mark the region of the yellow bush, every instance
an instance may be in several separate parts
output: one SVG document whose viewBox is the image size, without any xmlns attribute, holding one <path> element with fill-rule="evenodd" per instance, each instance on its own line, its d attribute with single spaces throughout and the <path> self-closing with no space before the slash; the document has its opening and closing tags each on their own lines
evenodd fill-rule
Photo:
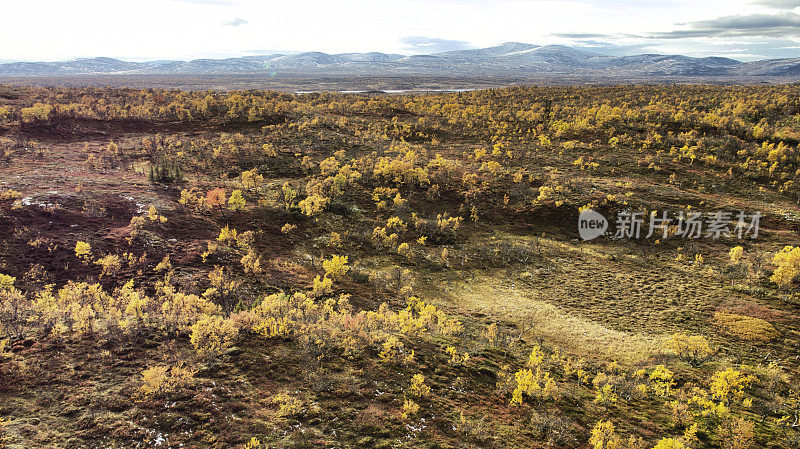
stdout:
<svg viewBox="0 0 800 449">
<path fill-rule="evenodd" d="M 298 203 L 302 213 L 308 216 L 315 216 L 320 214 L 326 208 L 330 201 L 329 198 L 318 195 L 311 195 L 306 198 Z"/>
<path fill-rule="evenodd" d="M 739 246 L 736 246 L 730 250 L 729 255 L 730 261 L 732 264 L 736 264 L 740 262 L 742 258 L 743 254 L 743 247 Z"/>
<path fill-rule="evenodd" d="M 460 366 L 466 363 L 470 358 L 469 354 L 466 352 L 460 353 L 456 348 L 452 346 L 448 346 L 445 350 L 449 357 L 448 363 L 455 366 Z"/>
<path fill-rule="evenodd" d="M 92 249 L 90 244 L 82 241 L 77 241 L 75 248 L 75 252 L 76 256 L 87 261 L 88 261 L 92 253 Z"/>
<path fill-rule="evenodd" d="M 119 256 L 114 254 L 109 254 L 99 259 L 94 262 L 102 267 L 102 271 L 101 275 L 105 275 L 110 276 L 114 275 L 121 267 L 121 260 Z"/>
<path fill-rule="evenodd" d="M 154 206 L 150 206 L 146 215 L 147 218 L 151 221 L 157 221 L 161 223 L 165 223 L 167 222 L 167 218 L 162 215 L 159 214 L 157 210 Z"/>
<path fill-rule="evenodd" d="M 165 366 L 157 366 L 146 369 L 142 373 L 142 384 L 139 388 L 139 392 L 144 396 L 151 396 L 170 393 L 180 388 L 183 388 L 192 383 L 195 372 L 183 366 L 175 366 L 171 367 Z"/>
<path fill-rule="evenodd" d="M 744 394 L 744 389 L 750 385 L 755 380 L 754 376 L 747 375 L 737 370 L 731 368 L 725 370 L 716 372 L 711 379 L 710 389 L 713 397 L 721 402 L 725 404 L 741 399 Z"/>
<path fill-rule="evenodd" d="M 676 353 L 677 356 L 685 360 L 694 366 L 698 365 L 713 355 L 713 350 L 705 337 L 701 336 L 688 336 L 682 333 L 676 333 L 671 336 L 669 340 L 664 343 L 664 347 Z"/>
<path fill-rule="evenodd" d="M 523 403 L 523 394 L 531 398 L 554 399 L 558 392 L 557 385 L 548 372 L 544 372 L 537 368 L 536 371 L 529 369 L 524 369 L 516 372 L 514 376 L 515 387 L 512 393 L 512 398 L 510 403 L 519 405 Z"/>
<path fill-rule="evenodd" d="M 599 404 L 607 407 L 617 403 L 619 399 L 618 395 L 614 391 L 614 386 L 609 382 L 602 385 L 598 385 L 596 395 L 593 401 L 595 404 Z"/>
<path fill-rule="evenodd" d="M 234 211 L 239 211 L 245 208 L 246 202 L 242 194 L 241 190 L 234 190 L 231 194 L 228 200 L 228 206 L 229 210 Z"/>
<path fill-rule="evenodd" d="M 161 303 L 162 325 L 168 330 L 174 330 L 187 328 L 199 318 L 204 315 L 213 315 L 220 312 L 220 308 L 215 304 L 206 298 L 197 295 L 178 292 L 170 285 L 162 285 L 159 289 L 159 299 Z"/>
<path fill-rule="evenodd" d="M 298 398 L 285 393 L 280 393 L 272 398 L 272 403 L 278 405 L 278 415 L 284 417 L 298 414 L 302 411 L 303 405 L 303 401 Z"/>
<path fill-rule="evenodd" d="M 248 441 L 244 447 L 244 449 L 261 449 L 262 447 L 260 440 L 254 437 L 250 437 L 252 438 Z"/>
<path fill-rule="evenodd" d="M 410 399 L 405 399 L 403 406 L 402 419 L 408 419 L 413 416 L 414 416 L 420 411 L 420 406 L 414 401 Z"/>
<path fill-rule="evenodd" d="M 325 271 L 326 275 L 334 280 L 338 280 L 346 274 L 350 267 L 347 263 L 348 263 L 348 257 L 346 256 L 333 255 L 331 259 L 323 261 L 323 267 Z"/>
<path fill-rule="evenodd" d="M 261 265 L 261 258 L 255 254 L 255 252 L 251 250 L 246 254 L 242 257 L 240 261 L 243 267 L 245 273 L 260 274 L 262 273 L 263 269 Z"/>
<path fill-rule="evenodd" d="M 538 368 L 542 363 L 544 361 L 545 355 L 539 345 L 534 345 L 528 358 L 527 366 L 533 368 Z"/>
<path fill-rule="evenodd" d="M 407 352 L 403 343 L 395 336 L 389 336 L 386 341 L 382 345 L 382 349 L 379 356 L 382 361 L 389 363 L 410 363 L 414 358 L 414 351 Z"/>
<path fill-rule="evenodd" d="M 257 173 L 257 169 L 255 168 L 248 171 L 243 171 L 240 176 L 240 181 L 243 187 L 250 190 L 259 188 L 263 184 L 264 180 L 263 176 Z"/>
<path fill-rule="evenodd" d="M 234 245 L 237 239 L 238 235 L 236 229 L 232 229 L 227 225 L 221 229 L 217 239 L 218 242 L 224 243 L 230 246 Z"/>
<path fill-rule="evenodd" d="M 773 256 L 773 262 L 777 267 L 770 279 L 781 287 L 790 287 L 800 275 L 800 247 L 787 246 Z"/>
<path fill-rule="evenodd" d="M 616 434 L 614 425 L 609 421 L 604 421 L 600 420 L 594 427 L 591 432 L 591 436 L 589 442 L 593 449 L 621 449 L 622 445 L 622 439 Z"/>
<path fill-rule="evenodd" d="M 492 346 L 496 344 L 498 338 L 497 329 L 497 323 L 490 323 L 482 333 L 482 337 L 486 339 L 488 343 Z"/>
<path fill-rule="evenodd" d="M 324 296 L 332 292 L 332 280 L 326 276 L 321 278 L 320 276 L 316 276 L 313 281 L 312 288 L 310 295 L 316 298 Z"/>
<path fill-rule="evenodd" d="M 193 346 L 201 358 L 212 358 L 217 357 L 223 352 L 231 346 L 236 335 L 236 331 L 229 321 L 219 316 L 207 316 L 203 317 L 191 327 L 191 335 L 190 340 Z"/>
<path fill-rule="evenodd" d="M 679 440 L 672 438 L 664 438 L 659 441 L 653 449 L 684 449 L 686 446 Z"/>
<path fill-rule="evenodd" d="M 427 397 L 430 393 L 430 387 L 425 384 L 425 376 L 420 373 L 413 376 L 412 377 L 409 393 L 413 396 L 418 398 L 422 398 Z"/>
<path fill-rule="evenodd" d="M 9 275 L 4 274 L 0 274 L 0 290 L 10 291 L 14 288 L 14 284 L 16 280 L 16 278 Z"/>
<path fill-rule="evenodd" d="M 654 392 L 661 397 L 668 397 L 674 384 L 674 379 L 673 372 L 666 368 L 665 365 L 658 365 L 649 376 Z"/>
<path fill-rule="evenodd" d="M 167 271 L 172 270 L 173 267 L 170 260 L 170 255 L 166 254 L 162 260 L 158 263 L 154 269 L 155 272 Z"/>
</svg>

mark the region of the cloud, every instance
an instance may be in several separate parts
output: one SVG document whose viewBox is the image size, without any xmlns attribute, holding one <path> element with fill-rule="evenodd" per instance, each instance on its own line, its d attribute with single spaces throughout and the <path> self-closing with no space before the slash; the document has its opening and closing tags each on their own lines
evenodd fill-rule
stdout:
<svg viewBox="0 0 800 449">
<path fill-rule="evenodd" d="M 239 0 L 171 0 L 177 2 L 188 3 L 200 5 L 228 6 L 239 4 Z"/>
<path fill-rule="evenodd" d="M 563 38 L 574 39 L 580 39 L 601 38 L 608 38 L 612 36 L 604 34 L 584 33 L 552 33 L 551 36 Z"/>
<path fill-rule="evenodd" d="M 237 17 L 232 21 L 224 23 L 224 25 L 229 26 L 236 27 L 250 23 L 248 21 L 242 18 Z"/>
<path fill-rule="evenodd" d="M 790 10 L 795 8 L 800 7 L 800 0 L 754 0 L 753 3 L 775 9 Z"/>
<path fill-rule="evenodd" d="M 401 42 L 408 51 L 418 54 L 427 54 L 473 48 L 467 41 L 452 40 L 419 36 L 410 36 L 400 39 Z"/>
<path fill-rule="evenodd" d="M 686 29 L 651 34 L 645 37 L 665 39 L 695 38 L 712 37 L 779 37 L 800 36 L 800 15 L 789 12 L 782 12 L 777 14 L 761 14 L 730 16 L 709 20 L 690 22 Z"/>
</svg>

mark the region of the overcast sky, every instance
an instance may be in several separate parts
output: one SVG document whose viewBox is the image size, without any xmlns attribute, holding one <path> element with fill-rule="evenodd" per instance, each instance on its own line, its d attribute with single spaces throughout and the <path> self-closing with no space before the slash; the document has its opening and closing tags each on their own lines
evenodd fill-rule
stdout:
<svg viewBox="0 0 800 449">
<path fill-rule="evenodd" d="M 0 60 L 59 60 L 83 57 L 107 56 L 130 60 L 216 58 L 295 51 L 321 51 L 330 53 L 375 51 L 411 54 L 490 46 L 510 41 L 538 44 L 565 44 L 609 54 L 680 53 L 695 56 L 725 56 L 743 60 L 783 57 L 800 57 L 800 0 L 673 0 L 669 1 L 625 0 L 520 1 L 516 0 L 327 0 L 313 1 L 291 0 L 3 0 L 3 24 L 0 30 Z"/>
</svg>

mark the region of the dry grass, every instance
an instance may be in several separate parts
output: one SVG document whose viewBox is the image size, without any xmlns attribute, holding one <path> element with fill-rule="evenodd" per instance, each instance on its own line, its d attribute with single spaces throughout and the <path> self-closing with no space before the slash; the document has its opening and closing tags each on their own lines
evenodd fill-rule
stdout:
<svg viewBox="0 0 800 449">
<path fill-rule="evenodd" d="M 477 277 L 472 281 L 464 284 L 450 292 L 453 302 L 470 313 L 478 312 L 488 314 L 498 319 L 518 322 L 524 338 L 540 339 L 557 346 L 568 352 L 586 357 L 618 360 L 621 364 L 633 365 L 644 361 L 657 353 L 663 342 L 663 337 L 617 331 L 594 321 L 566 312 L 557 306 L 533 297 L 527 292 L 514 286 L 500 283 L 495 277 Z"/>
</svg>

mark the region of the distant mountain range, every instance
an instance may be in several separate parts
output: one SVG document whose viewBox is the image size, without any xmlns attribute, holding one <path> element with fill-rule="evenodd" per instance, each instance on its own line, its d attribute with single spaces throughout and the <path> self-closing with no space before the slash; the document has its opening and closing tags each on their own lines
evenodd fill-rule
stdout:
<svg viewBox="0 0 800 449">
<path fill-rule="evenodd" d="M 208 75 L 233 74 L 324 75 L 386 76 L 556 76 L 560 75 L 633 78 L 654 77 L 777 77 L 800 82 L 800 58 L 763 60 L 752 62 L 745 62 L 719 57 L 696 58 L 680 55 L 643 54 L 628 56 L 612 56 L 559 45 L 538 46 L 530 44 L 510 42 L 487 48 L 452 51 L 432 54 L 407 56 L 398 54 L 370 53 L 353 53 L 331 54 L 316 52 L 293 54 L 279 54 L 222 59 L 200 59 L 188 61 L 164 61 L 130 62 L 104 57 L 57 62 L 12 62 L 0 64 L 0 77 L 58 77 L 96 75 Z"/>
</svg>

